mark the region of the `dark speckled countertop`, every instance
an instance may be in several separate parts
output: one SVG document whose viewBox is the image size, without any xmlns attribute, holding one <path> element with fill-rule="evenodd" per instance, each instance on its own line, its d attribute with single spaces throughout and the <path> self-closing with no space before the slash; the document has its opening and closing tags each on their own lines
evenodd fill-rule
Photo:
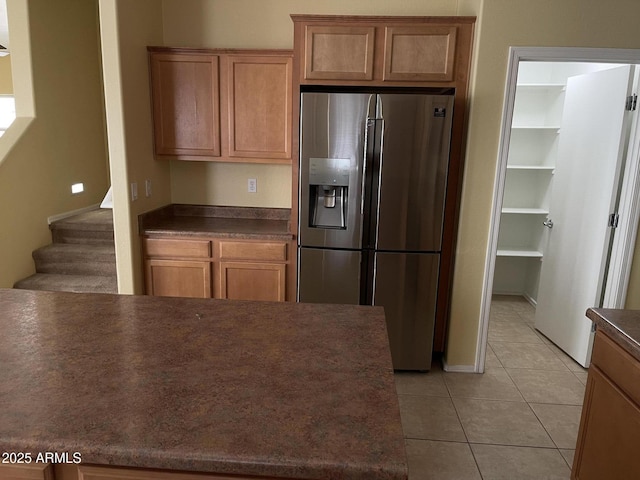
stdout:
<svg viewBox="0 0 640 480">
<path fill-rule="evenodd" d="M 82 294 L 0 289 L 0 363 L 3 373 L 0 385 L 0 451 L 39 451 L 81 452 L 83 463 L 308 479 L 407 479 L 406 456 L 383 311 L 380 307 L 297 304 L 98 294 Z"/>
<path fill-rule="evenodd" d="M 640 362 L 640 310 L 608 309 L 588 309 L 586 315 L 590 319 L 596 324 L 596 327 L 606 333 Z"/>
<path fill-rule="evenodd" d="M 290 210 L 274 208 L 230 207 L 172 204 L 139 216 L 139 230 L 141 234 L 151 236 L 155 235 L 168 236 L 211 236 L 231 238 L 244 238 L 270 240 L 291 240 L 293 236 L 290 224 Z"/>
</svg>

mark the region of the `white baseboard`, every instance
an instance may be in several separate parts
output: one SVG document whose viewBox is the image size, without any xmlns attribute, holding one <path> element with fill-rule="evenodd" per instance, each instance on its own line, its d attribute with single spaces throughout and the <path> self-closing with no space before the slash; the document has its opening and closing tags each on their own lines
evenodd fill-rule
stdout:
<svg viewBox="0 0 640 480">
<path fill-rule="evenodd" d="M 95 204 L 87 207 L 59 214 L 54 215 L 47 218 L 48 224 L 50 225 L 54 222 L 76 215 L 97 209 L 101 206 L 99 204 Z"/>
<path fill-rule="evenodd" d="M 443 358 L 443 370 L 446 372 L 469 373 L 477 373 L 474 365 L 449 365 Z"/>
<path fill-rule="evenodd" d="M 523 297 L 534 307 L 538 306 L 537 305 L 537 300 L 526 294 L 523 294 Z"/>
</svg>

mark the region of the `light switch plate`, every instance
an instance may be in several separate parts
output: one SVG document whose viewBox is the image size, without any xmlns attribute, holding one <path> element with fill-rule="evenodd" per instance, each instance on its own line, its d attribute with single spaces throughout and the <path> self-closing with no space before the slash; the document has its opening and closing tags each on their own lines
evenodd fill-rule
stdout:
<svg viewBox="0 0 640 480">
<path fill-rule="evenodd" d="M 253 179 L 252 178 L 248 179 L 248 192 L 251 193 L 256 193 L 257 191 L 257 179 Z"/>
</svg>

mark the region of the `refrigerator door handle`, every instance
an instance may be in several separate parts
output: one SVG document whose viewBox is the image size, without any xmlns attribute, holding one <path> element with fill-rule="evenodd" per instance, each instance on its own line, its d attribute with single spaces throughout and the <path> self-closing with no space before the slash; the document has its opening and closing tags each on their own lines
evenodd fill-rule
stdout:
<svg viewBox="0 0 640 480">
<path fill-rule="evenodd" d="M 383 168 L 384 154 L 384 139 L 385 123 L 384 119 L 380 118 L 375 120 L 375 140 L 373 148 L 372 171 L 371 196 L 371 217 L 369 225 L 369 241 L 373 249 L 378 247 L 378 227 L 380 215 L 381 199 L 381 185 Z"/>
<path fill-rule="evenodd" d="M 366 125 L 366 133 L 362 181 L 362 200 L 361 204 L 363 224 L 363 229 L 362 248 L 372 248 L 375 241 L 375 233 L 377 196 L 378 190 L 376 180 L 378 176 L 376 172 L 376 154 L 379 154 L 378 139 L 379 120 L 368 117 Z"/>
</svg>

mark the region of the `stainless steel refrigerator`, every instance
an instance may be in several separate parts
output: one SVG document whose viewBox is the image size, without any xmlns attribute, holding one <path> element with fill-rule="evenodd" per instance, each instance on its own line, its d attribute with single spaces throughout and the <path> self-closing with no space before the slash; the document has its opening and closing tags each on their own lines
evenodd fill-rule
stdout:
<svg viewBox="0 0 640 480">
<path fill-rule="evenodd" d="M 388 93 L 302 92 L 301 97 L 298 258 L 298 300 L 302 302 L 380 305 L 384 307 L 394 368 L 398 370 L 429 370 L 431 363 L 442 233 L 453 107 L 453 95 Z"/>
</svg>

